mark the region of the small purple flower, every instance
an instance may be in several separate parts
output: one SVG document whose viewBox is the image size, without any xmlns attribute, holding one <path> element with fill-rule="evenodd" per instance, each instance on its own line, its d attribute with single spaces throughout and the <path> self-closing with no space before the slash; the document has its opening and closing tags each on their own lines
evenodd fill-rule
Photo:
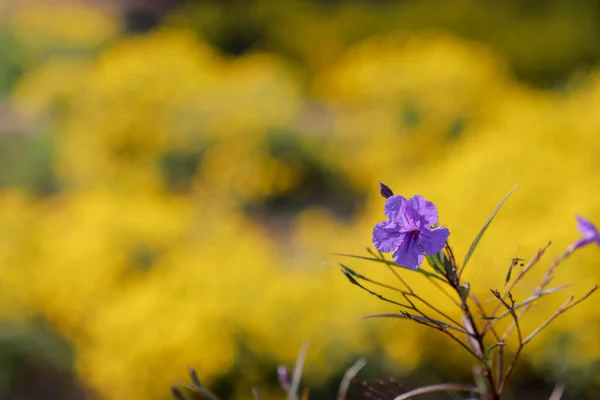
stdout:
<svg viewBox="0 0 600 400">
<path fill-rule="evenodd" d="M 400 266 L 415 270 L 422 264 L 425 254 L 433 255 L 439 252 L 444 246 L 450 233 L 448 229 L 444 227 L 431 228 L 439 221 L 436 206 L 419 195 L 415 196 L 408 200 L 399 195 L 394 195 L 386 199 L 384 210 L 388 220 L 377 224 L 373 230 L 373 243 L 377 249 L 383 252 L 393 252 L 393 259 Z"/>
<path fill-rule="evenodd" d="M 571 245 L 570 250 L 573 251 L 594 242 L 600 247 L 600 235 L 595 225 L 590 221 L 580 216 L 576 216 L 577 221 L 578 225 L 578 229 L 582 235 L 584 236 Z"/>
<path fill-rule="evenodd" d="M 287 369 L 285 366 L 280 366 L 277 368 L 278 378 L 281 386 L 286 392 L 289 391 L 291 385 Z"/>
</svg>

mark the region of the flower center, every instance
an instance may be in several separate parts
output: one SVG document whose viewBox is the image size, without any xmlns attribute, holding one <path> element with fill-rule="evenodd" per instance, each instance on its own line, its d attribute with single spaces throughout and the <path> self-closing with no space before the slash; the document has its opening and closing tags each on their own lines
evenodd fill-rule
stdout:
<svg viewBox="0 0 600 400">
<path fill-rule="evenodd" d="M 414 229 L 407 232 L 408 239 L 417 243 L 419 242 L 420 230 L 418 229 Z"/>
</svg>

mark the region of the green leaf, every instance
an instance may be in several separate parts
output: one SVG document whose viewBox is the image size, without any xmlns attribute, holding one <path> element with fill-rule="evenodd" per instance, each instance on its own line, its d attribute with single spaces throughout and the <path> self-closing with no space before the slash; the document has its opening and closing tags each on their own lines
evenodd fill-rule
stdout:
<svg viewBox="0 0 600 400">
<path fill-rule="evenodd" d="M 353 258 L 371 261 L 373 261 L 385 264 L 394 266 L 398 265 L 393 261 L 371 257 L 357 255 L 338 253 L 334 253 L 334 255 Z"/>
<path fill-rule="evenodd" d="M 453 325 L 446 323 L 442 321 L 426 317 L 413 315 L 408 313 L 383 313 L 381 314 L 373 314 L 363 317 L 364 319 L 373 318 L 397 318 L 401 319 L 414 320 L 421 323 L 437 325 L 437 326 L 445 328 L 452 328 L 457 330 L 461 330 Z"/>
<path fill-rule="evenodd" d="M 469 295 L 470 291 L 470 284 L 471 283 L 467 282 L 463 284 L 458 286 L 457 289 L 461 298 L 463 302 L 465 302 Z"/>
<path fill-rule="evenodd" d="M 494 349 L 499 348 L 499 351 L 501 351 L 502 346 L 506 345 L 502 342 L 498 342 L 493 344 L 486 349 L 485 354 L 486 359 L 491 360 L 492 358 Z"/>
<path fill-rule="evenodd" d="M 472 243 L 466 255 L 462 266 L 460 271 L 459 278 L 465 269 L 467 264 L 470 259 L 488 227 L 502 206 L 511 194 L 515 191 L 518 185 L 511 189 L 508 193 L 501 201 L 497 206 L 480 231 Z"/>
<path fill-rule="evenodd" d="M 400 267 L 393 261 L 376 258 L 357 255 L 346 254 L 338 253 L 334 253 L 334 255 L 353 258 L 365 260 L 372 261 L 385 264 L 391 266 L 396 267 Z M 435 278 L 443 282 L 447 282 L 436 274 L 419 268 L 419 269 L 413 271 L 423 275 Z M 408 270 L 411 271 L 413 270 Z"/>
<path fill-rule="evenodd" d="M 171 392 L 173 396 L 176 400 L 187 400 L 187 396 L 186 398 L 179 388 L 175 387 L 171 387 Z"/>
<path fill-rule="evenodd" d="M 512 271 L 514 267 L 514 264 L 511 264 L 508 270 L 507 276 L 506 276 L 504 285 L 506 286 L 510 280 L 511 278 Z"/>
<path fill-rule="evenodd" d="M 360 286 L 361 286 L 356 280 L 350 273 L 343 269 L 342 270 L 343 273 L 349 281 L 353 284 Z"/>
<path fill-rule="evenodd" d="M 354 271 L 354 270 L 347 266 L 341 263 L 339 264 L 343 271 L 344 271 L 348 272 L 350 275 L 358 277 L 362 276 Z"/>
<path fill-rule="evenodd" d="M 440 258 L 440 261 L 442 264 L 447 277 L 450 278 L 454 276 L 455 272 L 455 266 L 454 264 L 447 256 L 442 250 L 438 254 Z"/>
<path fill-rule="evenodd" d="M 437 272 L 441 274 L 441 275 L 445 275 L 444 268 L 444 267 L 438 258 L 437 255 L 425 255 L 425 257 L 430 266 Z"/>
</svg>

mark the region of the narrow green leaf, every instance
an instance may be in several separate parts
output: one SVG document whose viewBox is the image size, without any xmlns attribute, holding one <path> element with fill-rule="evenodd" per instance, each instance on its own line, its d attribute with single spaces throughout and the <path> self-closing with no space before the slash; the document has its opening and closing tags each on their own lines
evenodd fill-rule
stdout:
<svg viewBox="0 0 600 400">
<path fill-rule="evenodd" d="M 199 387 L 203 387 L 203 386 L 199 379 L 196 371 L 193 367 L 189 367 L 188 370 L 189 376 L 190 374 L 190 378 L 193 384 Z"/>
<path fill-rule="evenodd" d="M 353 258 L 371 261 L 373 261 L 385 264 L 394 266 L 398 265 L 393 261 L 371 257 L 356 255 L 339 253 L 335 253 L 332 255 L 334 255 Z"/>
<path fill-rule="evenodd" d="M 422 323 L 437 325 L 437 326 L 445 328 L 450 328 L 458 330 L 462 330 L 461 329 L 445 322 L 438 320 L 426 317 L 414 315 L 407 313 L 403 313 L 399 314 L 395 313 L 384 313 L 380 314 L 373 314 L 363 317 L 364 319 L 375 318 L 395 318 L 411 320 L 415 320 Z"/>
<path fill-rule="evenodd" d="M 362 276 L 354 271 L 354 270 L 347 266 L 341 263 L 339 264 L 342 269 L 347 272 L 353 276 L 357 276 L 355 277 Z"/>
<path fill-rule="evenodd" d="M 453 261 L 447 257 L 447 255 L 442 251 L 439 252 L 440 261 L 442 263 L 446 276 L 450 278 L 455 274 L 455 265 Z"/>
<path fill-rule="evenodd" d="M 466 255 L 462 266 L 460 271 L 459 276 L 460 277 L 464 271 L 467 264 L 470 259 L 488 227 L 502 206 L 511 194 L 515 191 L 518 185 L 511 189 L 508 193 L 501 201 L 497 206 L 480 231 L 472 243 Z"/>
<path fill-rule="evenodd" d="M 172 387 L 171 390 L 171 392 L 173 396 L 176 400 L 187 400 L 187 399 L 181 391 L 181 390 L 176 387 Z"/>
<path fill-rule="evenodd" d="M 510 280 L 512 272 L 513 267 L 514 269 L 514 264 L 511 264 L 508 270 L 507 276 L 506 276 L 504 285 L 506 286 Z"/>
<path fill-rule="evenodd" d="M 356 280 L 350 273 L 343 269 L 342 270 L 343 273 L 349 281 L 353 284 L 360 286 L 361 286 Z"/>
<path fill-rule="evenodd" d="M 400 267 L 393 261 L 382 259 L 376 258 L 357 255 L 337 253 L 334 253 L 334 255 L 353 258 L 377 262 L 396 267 Z M 442 278 L 437 275 L 437 274 L 427 271 L 423 269 L 419 268 L 419 269 L 413 271 L 423 275 L 435 278 L 443 282 L 447 282 Z M 411 271 L 413 270 L 408 270 Z"/>
<path fill-rule="evenodd" d="M 444 268 L 442 264 L 438 258 L 437 255 L 425 255 L 425 257 L 430 266 L 437 272 L 442 275 L 445 275 Z"/>
<path fill-rule="evenodd" d="M 447 282 L 442 278 L 435 274 L 425 270 L 421 269 L 418 269 L 414 272 L 417 272 L 423 275 L 428 277 L 432 277 L 437 279 L 445 283 Z"/>
<path fill-rule="evenodd" d="M 505 345 L 503 342 L 498 342 L 493 344 L 486 349 L 485 354 L 486 359 L 491 360 L 493 355 L 493 352 L 495 348 L 501 347 Z"/>
<path fill-rule="evenodd" d="M 466 301 L 470 293 L 470 284 L 471 283 L 467 282 L 463 284 L 458 286 L 457 289 L 462 300 L 464 302 Z"/>
</svg>

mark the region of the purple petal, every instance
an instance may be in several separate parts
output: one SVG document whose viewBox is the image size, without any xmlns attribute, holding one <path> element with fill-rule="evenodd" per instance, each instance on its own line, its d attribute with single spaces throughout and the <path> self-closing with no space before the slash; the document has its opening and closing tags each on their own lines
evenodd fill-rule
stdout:
<svg viewBox="0 0 600 400">
<path fill-rule="evenodd" d="M 290 386 L 290 384 L 288 372 L 285 366 L 279 366 L 277 370 L 280 384 L 285 391 L 289 390 Z"/>
<path fill-rule="evenodd" d="M 407 200 L 403 196 L 399 195 L 393 195 L 387 199 L 385 204 L 384 211 L 385 215 L 393 222 L 400 223 L 405 226 L 406 218 L 406 204 Z"/>
<path fill-rule="evenodd" d="M 373 230 L 373 238 L 372 240 L 375 248 L 383 252 L 391 252 L 397 249 L 402 241 L 402 233 L 398 225 L 392 222 L 386 221 L 376 225 Z"/>
<path fill-rule="evenodd" d="M 578 224 L 578 230 L 587 238 L 600 238 L 600 234 L 599 234 L 597 229 L 594 224 L 590 221 L 580 216 L 576 216 L 576 217 Z"/>
<path fill-rule="evenodd" d="M 399 266 L 414 270 L 418 269 L 422 262 L 423 262 L 424 256 L 422 249 L 416 241 L 413 235 L 409 234 L 402 234 L 402 241 L 399 246 L 393 254 L 393 259 Z"/>
<path fill-rule="evenodd" d="M 416 195 L 408 200 L 408 205 L 412 208 L 417 211 L 420 216 L 423 226 L 428 228 L 437 223 L 438 221 L 438 214 L 436 206 L 431 202 L 426 200 L 420 195 Z"/>
<path fill-rule="evenodd" d="M 587 245 L 593 242 L 595 242 L 595 240 L 591 238 L 581 238 L 571 245 L 569 249 L 570 251 L 574 251 Z M 600 246 L 600 243 L 597 244 Z"/>
<path fill-rule="evenodd" d="M 448 229 L 444 227 L 439 227 L 432 230 L 423 229 L 420 232 L 419 242 L 426 254 L 431 255 L 435 254 L 442 250 L 448 238 L 450 233 Z"/>
</svg>

